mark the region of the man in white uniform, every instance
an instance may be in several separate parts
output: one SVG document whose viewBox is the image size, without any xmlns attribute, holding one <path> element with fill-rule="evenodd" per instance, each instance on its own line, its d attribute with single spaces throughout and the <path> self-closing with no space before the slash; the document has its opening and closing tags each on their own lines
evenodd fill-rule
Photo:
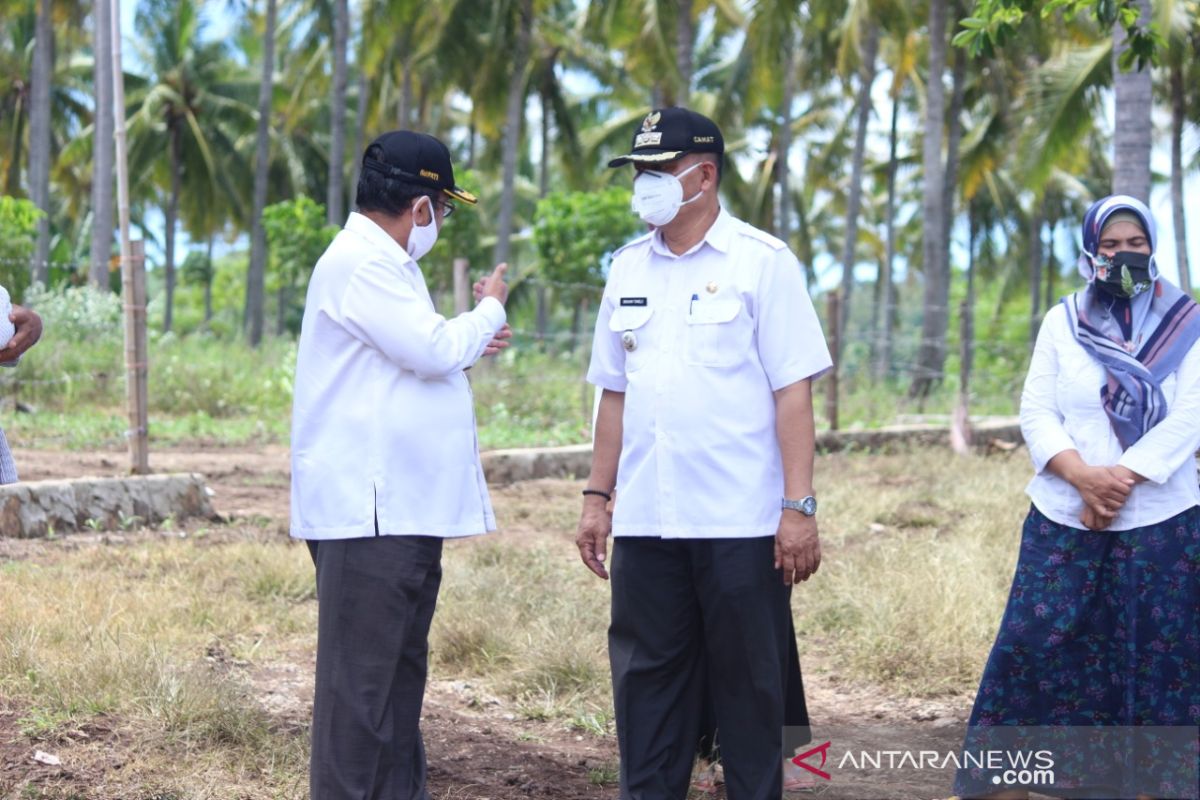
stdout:
<svg viewBox="0 0 1200 800">
<path fill-rule="evenodd" d="M 612 615 L 609 637 L 623 800 L 681 800 L 686 797 L 706 679 L 711 695 L 730 800 L 779 800 L 781 791 L 792 584 L 809 578 L 820 562 L 812 479 L 815 436 L 810 383 L 832 363 L 797 260 L 783 242 L 727 214 L 717 199 L 724 139 L 714 122 L 685 108 L 652 111 L 635 133 L 632 152 L 609 165 L 635 164 L 634 209 L 654 230 L 615 253 L 597 322 L 588 379 L 601 390 L 592 468 L 577 536 L 581 557 L 590 570 L 605 579 L 606 536 L 613 534 Z M 615 488 L 612 514 L 605 508 Z"/>
<path fill-rule="evenodd" d="M 482 356 L 507 346 L 505 265 L 499 265 L 482 285 L 482 298 L 475 309 L 448 320 L 436 313 L 417 262 L 432 247 L 454 200 L 474 205 L 476 198 L 455 186 L 449 150 L 433 136 L 395 130 L 376 139 L 364 152 L 355 212 L 316 265 L 308 290 L 295 372 L 292 442 L 291 535 L 307 541 L 316 567 L 319 615 L 310 784 L 312 800 L 427 800 L 425 754 L 418 726 L 426 678 L 429 630 L 440 582 L 442 539 L 494 531 L 495 523 L 479 458 L 471 391 L 464 372 Z"/>
</svg>

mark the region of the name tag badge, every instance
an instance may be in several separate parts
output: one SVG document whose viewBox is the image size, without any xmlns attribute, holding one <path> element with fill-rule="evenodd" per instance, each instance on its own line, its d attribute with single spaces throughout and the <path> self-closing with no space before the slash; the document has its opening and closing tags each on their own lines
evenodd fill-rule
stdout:
<svg viewBox="0 0 1200 800">
<path fill-rule="evenodd" d="M 644 307 L 648 305 L 648 301 L 646 297 L 622 297 L 620 300 L 620 306 L 625 307 Z"/>
</svg>

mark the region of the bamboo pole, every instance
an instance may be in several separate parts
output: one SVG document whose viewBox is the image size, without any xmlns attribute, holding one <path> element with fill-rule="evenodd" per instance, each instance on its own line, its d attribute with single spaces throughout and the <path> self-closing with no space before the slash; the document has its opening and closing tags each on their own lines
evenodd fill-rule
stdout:
<svg viewBox="0 0 1200 800">
<path fill-rule="evenodd" d="M 128 427 L 126 434 L 129 445 L 132 474 L 145 474 L 149 472 L 148 455 L 146 312 L 144 269 L 144 243 L 131 241 L 125 105 L 120 24 L 120 0 L 110 0 L 110 16 L 112 45 L 115 161 L 118 193 L 118 215 L 120 234 L 120 263 L 124 312 L 124 325 Z M 96 180 L 106 180 L 109 176 L 96 176 Z"/>
<path fill-rule="evenodd" d="M 829 349 L 833 357 L 834 363 L 825 380 L 826 396 L 826 414 L 830 430 L 838 431 L 839 427 L 838 413 L 839 409 L 839 355 L 841 351 L 840 300 L 839 293 L 835 290 L 828 293 L 826 319 L 830 334 L 829 339 Z"/>
</svg>

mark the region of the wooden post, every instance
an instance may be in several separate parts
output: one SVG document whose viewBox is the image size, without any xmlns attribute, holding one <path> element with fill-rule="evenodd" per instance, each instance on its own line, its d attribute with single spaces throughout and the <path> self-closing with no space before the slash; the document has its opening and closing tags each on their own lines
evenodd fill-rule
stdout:
<svg viewBox="0 0 1200 800">
<path fill-rule="evenodd" d="M 826 378 L 826 414 L 829 424 L 830 430 L 838 430 L 839 426 L 838 417 L 838 383 L 839 361 L 838 354 L 841 350 L 839 331 L 840 300 L 838 291 L 831 291 L 828 296 L 827 307 L 827 328 L 830 332 L 828 345 L 834 361 L 833 365 Z"/>
<path fill-rule="evenodd" d="M 138 240 L 130 242 L 131 256 L 122 262 L 128 264 L 123 273 L 123 288 L 125 311 L 126 369 L 127 399 L 129 426 L 127 432 L 131 461 L 131 471 L 135 474 L 148 474 L 150 470 L 148 460 L 148 367 L 146 299 L 144 257 L 144 242 Z"/>
<path fill-rule="evenodd" d="M 129 442 L 132 474 L 149 474 L 148 451 L 146 301 L 144 259 L 144 242 L 130 240 L 130 216 L 125 109 L 120 20 L 120 0 L 110 0 L 110 20 L 112 40 L 115 166 L 117 174 L 118 212 L 120 235 L 120 262 L 125 324 L 125 349 L 128 427 L 126 434 Z"/>
<path fill-rule="evenodd" d="M 453 286 L 455 315 L 461 314 L 469 310 L 471 306 L 471 288 L 468 271 L 469 264 L 467 259 L 456 257 L 453 261 Z"/>
</svg>

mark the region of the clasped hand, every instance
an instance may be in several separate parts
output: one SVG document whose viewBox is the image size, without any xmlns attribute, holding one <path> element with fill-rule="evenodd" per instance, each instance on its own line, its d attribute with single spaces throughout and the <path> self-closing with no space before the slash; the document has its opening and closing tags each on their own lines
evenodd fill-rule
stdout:
<svg viewBox="0 0 1200 800">
<path fill-rule="evenodd" d="M 1080 516 L 1080 520 L 1089 530 L 1098 531 L 1104 529 L 1111 525 L 1116 515 L 1125 504 L 1133 487 L 1137 482 L 1137 475 L 1122 465 L 1108 467 L 1082 466 L 1072 477 L 1071 483 L 1075 487 L 1084 503 L 1084 509 Z"/>
</svg>

